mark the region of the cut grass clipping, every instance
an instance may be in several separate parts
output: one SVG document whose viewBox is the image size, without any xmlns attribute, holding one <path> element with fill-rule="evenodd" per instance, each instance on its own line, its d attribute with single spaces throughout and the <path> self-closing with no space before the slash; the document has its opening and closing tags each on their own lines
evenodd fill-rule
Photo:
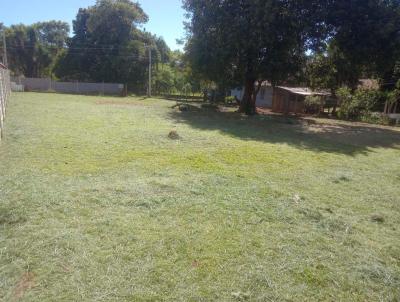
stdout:
<svg viewBox="0 0 400 302">
<path fill-rule="evenodd" d="M 159 99 L 118 98 L 26 93 L 14 93 L 9 103 L 5 137 L 0 147 L 0 301 L 337 301 L 398 301 L 400 297 L 400 168 L 399 132 L 392 129 L 320 120 L 312 122 L 264 115 L 248 118 L 227 109 L 217 111 L 194 104 L 186 112 L 173 107 L 173 103 Z M 167 137 L 172 128 L 182 140 Z"/>
</svg>

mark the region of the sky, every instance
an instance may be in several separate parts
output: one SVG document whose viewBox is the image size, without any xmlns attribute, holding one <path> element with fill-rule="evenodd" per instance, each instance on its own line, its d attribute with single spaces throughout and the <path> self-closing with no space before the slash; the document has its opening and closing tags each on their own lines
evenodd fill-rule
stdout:
<svg viewBox="0 0 400 302">
<path fill-rule="evenodd" d="M 75 18 L 79 8 L 83 7 L 87 7 L 94 4 L 96 0 L 1 0 L 0 21 L 7 26 L 20 23 L 31 24 L 40 21 L 59 20 L 67 22 L 71 25 L 72 32 L 72 20 Z M 183 25 L 184 17 L 184 13 L 181 0 L 138 0 L 144 10 L 149 16 L 149 22 L 143 26 L 148 31 L 159 36 L 162 36 L 172 50 L 183 48 L 177 44 L 175 40 L 184 37 L 184 29 Z"/>
</svg>

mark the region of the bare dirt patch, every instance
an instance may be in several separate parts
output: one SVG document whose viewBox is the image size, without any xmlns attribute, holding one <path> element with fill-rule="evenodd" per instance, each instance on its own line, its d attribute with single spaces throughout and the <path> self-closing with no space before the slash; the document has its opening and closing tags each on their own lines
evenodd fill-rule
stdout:
<svg viewBox="0 0 400 302">
<path fill-rule="evenodd" d="M 16 285 L 13 294 L 13 301 L 17 301 L 22 298 L 25 294 L 25 293 L 31 289 L 35 286 L 35 275 L 31 272 L 25 272 L 21 277 L 17 284 Z"/>
<path fill-rule="evenodd" d="M 142 102 L 137 102 L 119 101 L 113 101 L 101 100 L 103 101 L 98 101 L 97 100 L 96 105 L 106 105 L 123 106 L 146 106 L 146 104 Z"/>
<path fill-rule="evenodd" d="M 303 124 L 310 126 L 322 127 L 325 129 L 343 129 L 347 130 L 352 129 L 366 129 L 373 132 L 376 128 L 379 132 L 380 129 L 387 130 L 391 130 L 396 131 L 400 133 L 400 127 L 387 126 L 383 125 L 373 124 L 362 122 L 341 120 L 332 118 L 320 117 L 311 116 L 306 114 L 291 114 L 286 115 L 282 113 L 272 111 L 271 109 L 258 107 L 257 110 L 258 114 L 262 115 L 288 117 L 299 120 Z"/>
<path fill-rule="evenodd" d="M 171 132 L 170 130 L 168 137 L 172 140 L 179 140 L 181 137 L 180 136 L 176 130 L 172 130 Z"/>
</svg>

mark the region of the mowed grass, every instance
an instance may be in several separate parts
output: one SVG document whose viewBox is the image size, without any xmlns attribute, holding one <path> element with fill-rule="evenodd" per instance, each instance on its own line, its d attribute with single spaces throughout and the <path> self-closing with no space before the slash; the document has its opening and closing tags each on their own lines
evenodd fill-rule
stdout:
<svg viewBox="0 0 400 302">
<path fill-rule="evenodd" d="M 96 97 L 52 94 L 14 93 L 8 107 L 5 139 L 0 144 L 0 299 L 4 301 L 400 301 L 400 132 L 394 129 L 318 120 L 314 122 L 273 116 L 245 117 L 232 112 L 218 112 L 193 105 L 187 113 L 171 108 L 175 103 L 156 99 Z M 170 140 L 167 134 L 175 129 L 182 139 Z"/>
</svg>

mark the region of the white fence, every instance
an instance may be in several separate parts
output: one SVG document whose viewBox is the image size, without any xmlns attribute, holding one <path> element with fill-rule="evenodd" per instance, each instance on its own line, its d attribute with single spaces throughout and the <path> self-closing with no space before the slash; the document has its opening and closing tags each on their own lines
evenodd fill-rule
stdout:
<svg viewBox="0 0 400 302">
<path fill-rule="evenodd" d="M 9 70 L 4 67 L 4 66 L 0 64 L 0 141 L 3 137 L 4 133 L 4 125 L 6 110 L 7 105 L 9 98 L 11 94 L 10 81 L 10 74 Z"/>
</svg>

